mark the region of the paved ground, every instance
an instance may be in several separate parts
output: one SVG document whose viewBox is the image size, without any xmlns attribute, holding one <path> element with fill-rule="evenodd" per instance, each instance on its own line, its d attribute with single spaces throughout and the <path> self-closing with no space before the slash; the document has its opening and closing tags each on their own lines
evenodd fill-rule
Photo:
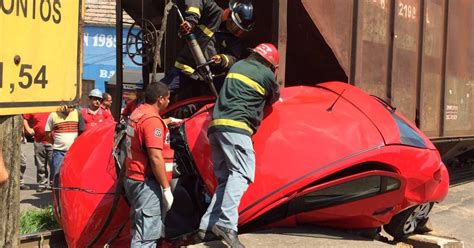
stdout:
<svg viewBox="0 0 474 248">
<path fill-rule="evenodd" d="M 34 164 L 34 158 L 33 143 L 22 144 L 22 150 L 25 154 L 27 159 L 27 169 L 24 175 L 25 184 L 31 187 L 31 190 L 22 190 L 20 194 L 20 211 L 24 211 L 30 209 L 39 208 L 43 208 L 52 205 L 52 193 L 49 189 L 41 193 L 36 192 L 37 187 L 36 180 L 36 168 Z"/>
<path fill-rule="evenodd" d="M 366 240 L 362 238 L 339 231 L 317 228 L 301 228 L 299 229 L 286 229 L 272 230 L 257 234 L 247 234 L 241 235 L 242 241 L 250 247 L 320 247 L 397 247 L 397 244 L 388 244 L 375 241 Z M 447 198 L 440 204 L 436 205 L 430 214 L 435 234 L 450 237 L 456 238 L 463 241 L 466 248 L 474 248 L 474 178 L 463 184 L 451 187 Z M 25 174 L 25 182 L 33 188 L 30 190 L 25 190 L 21 191 L 21 203 L 20 207 L 21 211 L 34 208 L 40 208 L 48 206 L 52 204 L 52 195 L 51 191 L 45 191 L 42 193 L 36 193 L 36 171 L 33 160 L 33 145 L 30 143 L 21 146 L 27 157 L 27 170 Z M 220 242 L 198 245 L 193 247 L 226 247 Z"/>
<path fill-rule="evenodd" d="M 374 248 L 395 247 L 397 246 L 377 241 L 367 239 L 336 230 L 313 227 L 301 227 L 303 228 L 291 229 L 284 229 L 268 230 L 263 232 L 239 235 L 239 238 L 244 245 L 249 248 L 256 247 L 270 247 L 274 248 L 279 247 L 345 247 L 350 248 L 354 247 L 361 248 Z M 223 248 L 228 247 L 221 241 L 215 241 L 194 245 L 187 247 L 194 248 L 202 248 L 206 247 L 219 248 Z"/>
<path fill-rule="evenodd" d="M 456 238 L 463 241 L 466 248 L 474 248 L 474 178 L 471 181 L 457 186 L 451 187 L 447 197 L 441 204 L 435 205 L 430 215 L 431 221 L 434 228 L 434 233 L 445 236 Z"/>
</svg>

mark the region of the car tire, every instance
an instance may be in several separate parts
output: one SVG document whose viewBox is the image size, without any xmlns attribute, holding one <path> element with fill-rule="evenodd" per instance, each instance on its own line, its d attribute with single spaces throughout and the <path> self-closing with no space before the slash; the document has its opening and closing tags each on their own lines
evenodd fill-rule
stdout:
<svg viewBox="0 0 474 248">
<path fill-rule="evenodd" d="M 417 230 L 421 230 L 421 227 L 428 222 L 428 215 L 432 208 L 433 203 L 422 203 L 424 204 L 417 205 L 403 211 L 394 216 L 388 224 L 384 226 L 384 230 L 394 238 L 394 240 L 401 240 L 405 238 L 409 235 Z"/>
</svg>

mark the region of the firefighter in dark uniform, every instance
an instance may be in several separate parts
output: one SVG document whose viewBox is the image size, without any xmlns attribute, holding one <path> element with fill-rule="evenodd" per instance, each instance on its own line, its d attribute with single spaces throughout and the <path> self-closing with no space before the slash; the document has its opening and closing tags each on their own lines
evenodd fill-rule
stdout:
<svg viewBox="0 0 474 248">
<path fill-rule="evenodd" d="M 251 137 L 257 130 L 263 118 L 264 107 L 271 105 L 279 99 L 280 93 L 279 86 L 276 81 L 276 74 L 279 61 L 279 55 L 277 50 L 272 44 L 263 43 L 253 49 L 253 53 L 247 58 L 238 62 L 232 67 L 227 75 L 213 110 L 213 119 L 209 126 L 208 135 L 211 148 L 214 171 L 218 184 L 210 205 L 201 219 L 198 235 L 203 240 L 211 236 L 211 232 L 221 238 L 232 247 L 244 247 L 240 242 L 237 235 L 238 209 L 241 199 L 249 184 L 254 181 L 255 171 L 255 155 Z"/>
<path fill-rule="evenodd" d="M 210 66 L 213 73 L 219 75 L 224 75 L 229 69 L 242 55 L 243 47 L 239 39 L 244 36 L 254 28 L 253 6 L 250 0 L 234 0 L 229 3 L 229 9 L 224 10 L 215 3 L 214 0 L 184 0 L 184 5 L 179 9 L 184 9 L 184 16 L 185 22 L 180 25 L 180 34 L 183 35 L 193 32 L 207 60 L 213 59 L 214 63 Z M 166 76 L 162 81 L 169 86 L 172 96 L 172 102 L 198 95 L 207 94 L 206 87 L 195 70 L 196 65 L 189 47 L 186 45 L 179 53 L 175 63 L 175 68 L 170 72 Z"/>
</svg>

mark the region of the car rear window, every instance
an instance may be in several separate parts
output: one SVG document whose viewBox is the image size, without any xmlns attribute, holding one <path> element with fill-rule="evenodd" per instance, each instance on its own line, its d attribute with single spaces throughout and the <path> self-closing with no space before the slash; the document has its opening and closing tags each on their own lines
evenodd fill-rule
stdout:
<svg viewBox="0 0 474 248">
<path fill-rule="evenodd" d="M 416 130 L 415 130 L 402 119 L 395 113 L 396 109 L 381 98 L 374 95 L 370 95 L 373 97 L 389 111 L 394 119 L 399 130 L 401 141 L 402 144 L 421 148 L 427 148 L 427 146 L 425 142 L 421 136 L 420 136 Z"/>
<path fill-rule="evenodd" d="M 400 135 L 401 143 L 407 145 L 422 148 L 427 148 L 426 144 L 422 137 L 420 136 L 416 130 L 415 130 L 407 123 L 397 115 L 395 114 L 391 114 L 394 119 L 399 129 Z"/>
</svg>

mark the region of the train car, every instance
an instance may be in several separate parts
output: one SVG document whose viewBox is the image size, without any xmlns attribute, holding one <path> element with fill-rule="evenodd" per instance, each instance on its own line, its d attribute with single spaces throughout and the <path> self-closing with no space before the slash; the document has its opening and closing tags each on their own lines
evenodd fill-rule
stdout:
<svg viewBox="0 0 474 248">
<path fill-rule="evenodd" d="M 469 0 L 330 0 L 302 0 L 296 1 L 280 0 L 276 1 L 260 0 L 254 2 L 256 21 L 256 27 L 244 41 L 249 48 L 261 42 L 272 42 L 277 45 L 281 55 L 279 81 L 287 86 L 318 83 L 335 80 L 346 82 L 384 99 L 415 123 L 435 144 L 440 151 L 446 163 L 451 164 L 474 148 L 474 121 L 471 88 L 474 81 L 474 2 Z M 165 1 L 157 0 L 134 1 L 123 0 L 123 9 L 138 22 L 143 19 L 150 20 L 159 31 Z M 180 48 L 185 45 L 178 37 L 176 32 L 178 23 L 175 11 L 172 10 L 169 15 L 163 48 L 161 70 L 165 72 L 173 67 L 175 57 Z M 144 75 L 152 71 L 149 65 L 144 67 Z M 225 8 L 228 2 L 224 1 L 215 1 Z M 143 3 L 148 8 L 141 8 Z"/>
</svg>

